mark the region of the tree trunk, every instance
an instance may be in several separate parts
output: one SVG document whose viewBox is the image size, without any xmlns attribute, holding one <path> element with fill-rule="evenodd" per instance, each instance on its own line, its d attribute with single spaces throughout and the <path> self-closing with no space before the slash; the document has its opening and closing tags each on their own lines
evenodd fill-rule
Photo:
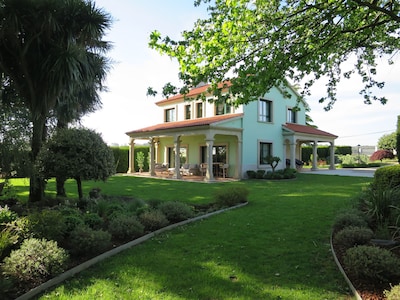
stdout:
<svg viewBox="0 0 400 300">
<path fill-rule="evenodd" d="M 62 197 L 66 197 L 66 193 L 64 184 L 65 184 L 66 179 L 62 177 L 56 177 L 56 184 L 57 196 Z"/>
<path fill-rule="evenodd" d="M 81 178 L 80 177 L 76 177 L 75 179 L 77 183 L 77 184 L 79 199 L 80 201 L 83 197 L 82 186 Z"/>
<path fill-rule="evenodd" d="M 32 202 L 38 201 L 42 201 L 44 196 L 44 189 L 45 185 L 44 180 L 40 178 L 35 169 L 35 165 L 37 156 L 42 146 L 43 142 L 45 138 L 45 126 L 46 118 L 41 116 L 37 119 L 33 119 L 33 129 L 31 147 L 31 162 L 32 168 L 30 176 L 30 188 L 29 201 Z"/>
</svg>

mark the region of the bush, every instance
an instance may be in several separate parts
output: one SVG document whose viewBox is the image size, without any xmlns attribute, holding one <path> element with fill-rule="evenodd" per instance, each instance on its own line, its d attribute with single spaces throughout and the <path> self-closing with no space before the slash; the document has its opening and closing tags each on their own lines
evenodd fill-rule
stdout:
<svg viewBox="0 0 400 300">
<path fill-rule="evenodd" d="M 94 230 L 86 226 L 78 227 L 70 233 L 69 241 L 69 245 L 70 251 L 73 255 L 78 256 L 82 255 L 89 256 L 101 253 L 108 249 L 111 245 L 111 234 L 105 231 L 101 230 Z"/>
<path fill-rule="evenodd" d="M 144 227 L 139 221 L 136 216 L 131 216 L 122 214 L 111 220 L 109 225 L 108 230 L 115 239 L 122 240 L 132 240 L 143 235 L 144 231 Z"/>
<path fill-rule="evenodd" d="M 388 250 L 377 247 L 363 245 L 348 249 L 344 257 L 344 264 L 349 272 L 359 279 L 372 283 L 378 281 L 389 282 L 393 282 L 400 277 L 400 260 L 392 253 Z"/>
<path fill-rule="evenodd" d="M 349 210 L 351 211 L 344 212 L 337 215 L 334 221 L 333 228 L 333 232 L 337 232 L 347 227 L 353 226 L 354 227 L 368 227 L 368 225 L 366 220 L 362 215 L 361 216 L 359 211 L 353 210 Z"/>
<path fill-rule="evenodd" d="M 386 300 L 396 300 L 400 299 L 400 285 L 394 285 L 390 290 L 386 290 L 384 291 L 384 295 Z"/>
<path fill-rule="evenodd" d="M 154 209 L 143 212 L 139 217 L 140 222 L 144 225 L 146 231 L 153 231 L 161 228 L 166 226 L 170 223 L 169 222 L 165 215 L 158 209 Z"/>
<path fill-rule="evenodd" d="M 350 248 L 359 245 L 363 245 L 368 244 L 373 237 L 374 235 L 373 231 L 371 229 L 364 227 L 357 227 L 352 226 L 341 229 L 336 235 L 335 234 L 334 241 L 335 243 L 343 246 L 346 248 Z"/>
<path fill-rule="evenodd" d="M 400 186 L 400 164 L 398 165 L 397 165 L 382 167 L 376 170 L 374 175 L 373 186 L 374 188 L 383 190 L 389 188 L 393 188 L 399 186 Z"/>
<path fill-rule="evenodd" d="M 161 200 L 157 199 L 149 199 L 151 200 L 147 200 L 146 202 L 149 207 L 149 208 L 153 209 L 157 209 L 162 202 Z"/>
<path fill-rule="evenodd" d="M 256 172 L 253 170 L 250 170 L 246 171 L 246 173 L 249 179 L 255 179 L 256 177 Z"/>
<path fill-rule="evenodd" d="M 194 214 L 194 213 L 191 207 L 184 203 L 180 202 L 165 202 L 160 205 L 159 208 L 164 214 L 168 220 L 169 222 L 174 223 L 182 221 L 191 218 Z"/>
<path fill-rule="evenodd" d="M 32 282 L 37 284 L 46 280 L 50 277 L 58 274 L 64 271 L 64 267 L 68 259 L 68 256 L 65 250 L 59 247 L 55 241 L 48 241 L 45 239 L 40 239 L 32 238 L 24 241 L 19 249 L 11 252 L 10 256 L 4 259 L 4 264 L 2 265 L 3 273 L 16 279 L 21 282 Z"/>
<path fill-rule="evenodd" d="M 352 147 L 350 146 L 337 146 L 335 150 L 335 154 L 340 155 L 344 155 L 351 154 L 352 152 Z"/>
<path fill-rule="evenodd" d="M 249 193 L 248 189 L 244 187 L 233 187 L 229 189 L 219 190 L 214 194 L 215 202 L 216 203 L 218 207 L 229 207 L 234 206 L 238 204 L 247 202 L 247 197 Z"/>
<path fill-rule="evenodd" d="M 377 150 L 370 156 L 370 160 L 373 161 L 379 160 L 382 161 L 384 159 L 393 159 L 394 157 L 394 155 L 392 151 L 388 150 Z"/>
<path fill-rule="evenodd" d="M 2 229 L 4 230 L 0 231 L 0 261 L 7 255 L 10 250 L 12 245 L 16 244 L 18 241 L 18 236 L 10 230 L 8 229 Z"/>
<path fill-rule="evenodd" d="M 66 232 L 66 228 L 65 219 L 60 211 L 48 209 L 41 210 L 43 211 L 33 213 L 27 217 L 30 222 L 31 230 L 36 237 L 43 238 L 48 239 L 46 240 L 62 241 Z"/>
<path fill-rule="evenodd" d="M 78 208 L 63 207 L 60 211 L 63 216 L 64 220 L 65 228 L 65 232 L 67 235 L 77 227 L 83 225 L 84 223 L 83 217 L 81 212 Z"/>
<path fill-rule="evenodd" d="M 265 170 L 257 170 L 255 174 L 255 178 L 258 179 L 262 179 L 265 173 Z"/>
<path fill-rule="evenodd" d="M 4 223 L 8 223 L 16 220 L 18 217 L 17 212 L 16 214 L 13 210 L 12 212 L 6 204 L 4 207 L 1 207 L 0 205 L 0 225 L 2 225 Z"/>
<path fill-rule="evenodd" d="M 96 213 L 90 212 L 88 212 L 83 215 L 84 224 L 91 228 L 91 229 L 98 230 L 102 229 L 104 224 L 104 220 Z"/>
</svg>

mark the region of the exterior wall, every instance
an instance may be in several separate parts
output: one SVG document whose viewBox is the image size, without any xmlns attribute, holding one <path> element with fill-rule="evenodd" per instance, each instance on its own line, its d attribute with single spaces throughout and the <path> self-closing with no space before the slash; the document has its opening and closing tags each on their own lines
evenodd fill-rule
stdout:
<svg viewBox="0 0 400 300">
<path fill-rule="evenodd" d="M 265 142 L 272 143 L 272 155 L 280 157 L 281 161 L 277 168 L 281 169 L 285 167 L 286 149 L 284 140 L 282 134 L 282 124 L 287 123 L 287 109 L 290 108 L 295 107 L 297 103 L 296 97 L 284 98 L 281 92 L 278 88 L 273 88 L 261 98 L 272 101 L 272 122 L 268 123 L 258 121 L 258 101 L 252 101 L 244 107 L 243 128 L 243 153 L 242 176 L 246 178 L 246 170 L 252 170 L 263 169 L 270 170 L 270 167 L 266 165 L 259 165 L 259 142 Z M 297 112 L 297 124 L 305 124 L 305 110 L 304 106 L 301 102 L 299 105 L 300 111 Z"/>
</svg>

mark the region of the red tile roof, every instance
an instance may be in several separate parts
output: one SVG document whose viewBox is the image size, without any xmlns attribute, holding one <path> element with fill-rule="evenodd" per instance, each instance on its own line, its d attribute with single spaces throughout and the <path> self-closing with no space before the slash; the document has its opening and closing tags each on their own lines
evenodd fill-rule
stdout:
<svg viewBox="0 0 400 300">
<path fill-rule="evenodd" d="M 336 138 L 339 137 L 335 135 L 325 131 L 320 130 L 310 126 L 297 124 L 293 123 L 287 123 L 282 126 L 292 131 L 299 133 L 303 133 L 307 134 L 324 136 Z"/>
<path fill-rule="evenodd" d="M 220 115 L 212 117 L 204 118 L 193 119 L 181 121 L 172 122 L 168 122 L 159 124 L 128 132 L 126 134 L 142 133 L 154 131 L 165 130 L 176 129 L 188 127 L 205 126 L 215 123 L 243 116 L 242 112 L 237 114 L 232 114 Z"/>
<path fill-rule="evenodd" d="M 199 95 L 205 92 L 207 92 L 208 87 L 209 89 L 210 84 L 206 84 L 206 85 L 194 88 L 189 91 L 187 95 L 186 93 L 186 97 L 194 97 Z M 178 94 L 156 102 L 156 105 L 162 105 L 168 103 L 173 102 L 177 100 L 180 100 L 185 97 L 185 96 L 181 94 Z M 220 83 L 218 86 L 219 88 L 223 88 L 225 83 L 226 87 L 230 87 L 232 82 L 228 81 L 224 83 Z"/>
</svg>

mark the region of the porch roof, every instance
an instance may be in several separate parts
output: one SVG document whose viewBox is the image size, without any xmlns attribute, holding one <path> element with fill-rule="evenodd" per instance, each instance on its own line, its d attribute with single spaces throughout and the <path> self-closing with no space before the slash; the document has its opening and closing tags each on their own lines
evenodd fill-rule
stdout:
<svg viewBox="0 0 400 300">
<path fill-rule="evenodd" d="M 195 127 L 209 127 L 212 125 L 217 125 L 218 123 L 242 117 L 243 116 L 242 112 L 237 114 L 232 114 L 220 115 L 211 117 L 203 118 L 191 119 L 182 121 L 170 122 L 163 123 L 127 132 L 125 133 L 129 136 L 137 136 L 143 134 L 147 134 L 151 132 L 162 132 L 170 130 L 174 130 L 187 129 Z"/>
<path fill-rule="evenodd" d="M 317 137 L 321 139 L 325 139 L 332 140 L 337 139 L 335 138 L 339 137 L 331 133 L 324 131 L 318 129 L 310 126 L 297 124 L 293 123 L 287 123 L 282 125 L 283 130 L 289 133 L 294 134 L 299 134 L 304 136 Z"/>
</svg>

